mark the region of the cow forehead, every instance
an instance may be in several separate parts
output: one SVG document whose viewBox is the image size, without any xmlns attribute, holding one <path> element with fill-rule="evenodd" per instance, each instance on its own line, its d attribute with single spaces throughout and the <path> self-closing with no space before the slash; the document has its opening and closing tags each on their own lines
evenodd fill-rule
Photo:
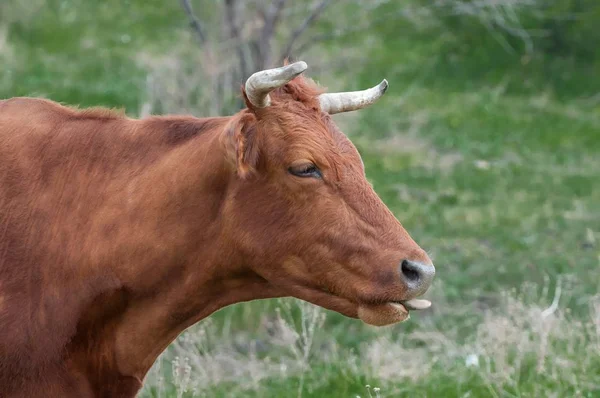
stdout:
<svg viewBox="0 0 600 398">
<path fill-rule="evenodd" d="M 294 161 L 296 157 L 302 157 L 306 154 L 316 160 L 326 158 L 329 163 L 348 167 L 352 170 L 364 171 L 363 162 L 356 148 L 350 140 L 333 121 L 330 115 L 313 109 L 308 109 L 302 106 L 289 107 L 273 109 L 274 112 L 265 112 L 261 118 L 267 131 L 267 135 L 274 134 L 276 137 L 277 153 L 283 154 L 285 161 Z"/>
<path fill-rule="evenodd" d="M 311 147 L 315 150 L 326 152 L 330 156 L 339 156 L 351 162 L 361 162 L 360 157 L 355 147 L 350 140 L 333 122 L 328 115 L 321 115 L 319 119 L 313 118 L 307 118 L 301 121 L 293 130 L 292 134 L 294 137 L 293 141 L 296 146 L 304 146 Z"/>
<path fill-rule="evenodd" d="M 338 127 L 331 119 L 330 115 L 325 115 L 324 122 L 328 136 L 332 141 L 333 145 L 341 157 L 343 157 L 347 162 L 359 165 L 363 169 L 363 161 L 357 149 L 351 141 Z"/>
</svg>

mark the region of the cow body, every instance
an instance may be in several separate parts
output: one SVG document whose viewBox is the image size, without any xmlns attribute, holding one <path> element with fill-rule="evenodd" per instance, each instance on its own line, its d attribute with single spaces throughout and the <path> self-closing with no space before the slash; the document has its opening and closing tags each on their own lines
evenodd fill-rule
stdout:
<svg viewBox="0 0 600 398">
<path fill-rule="evenodd" d="M 122 375 L 117 366 L 115 325 L 131 310 L 127 302 L 160 291 L 154 284 L 169 284 L 169 275 L 184 267 L 186 254 L 208 258 L 211 254 L 201 250 L 203 240 L 211 240 L 218 231 L 209 231 L 210 221 L 198 224 L 197 230 L 190 230 L 181 220 L 214 217 L 219 191 L 228 181 L 214 181 L 215 186 L 202 190 L 202 184 L 212 185 L 208 174 L 217 180 L 219 166 L 206 155 L 226 119 L 152 118 L 145 121 L 132 120 L 107 110 L 73 110 L 45 100 L 19 98 L 2 102 L 0 106 L 0 326 L 0 396 L 93 396 L 94 391 L 112 391 L 107 386 L 131 395 L 140 385 L 139 379 Z M 192 209 L 180 205 L 180 191 L 191 187 L 199 193 Z M 197 176 L 189 176 L 186 167 L 194 167 L 200 171 Z M 180 237 L 196 236 L 195 242 Z"/>
<path fill-rule="evenodd" d="M 169 116 L 136 120 L 106 109 L 76 110 L 44 99 L 20 98 L 0 101 L 0 398 L 63 397 L 134 397 L 156 358 L 183 330 L 219 309 L 231 304 L 262 298 L 293 296 L 377 326 L 407 320 L 409 309 L 420 309 L 431 303 L 417 299 L 431 285 L 434 269 L 426 253 L 414 242 L 368 184 L 359 152 L 331 121 L 328 112 L 358 109 L 375 101 L 387 89 L 387 82 L 363 92 L 320 95 L 319 88 L 298 76 L 307 66 L 302 62 L 256 74 L 249 79 L 243 92 L 247 108 L 230 117 L 204 118 Z"/>
</svg>

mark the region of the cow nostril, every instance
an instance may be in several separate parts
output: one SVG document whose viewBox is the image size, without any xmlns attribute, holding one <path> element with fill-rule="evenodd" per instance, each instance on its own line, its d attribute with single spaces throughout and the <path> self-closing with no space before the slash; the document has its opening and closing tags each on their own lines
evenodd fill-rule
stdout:
<svg viewBox="0 0 600 398">
<path fill-rule="evenodd" d="M 407 294 L 416 297 L 426 292 L 431 285 L 435 275 L 435 268 L 432 263 L 426 264 L 417 261 L 403 260 L 400 265 L 400 269 L 401 277 L 407 289 Z"/>
<path fill-rule="evenodd" d="M 408 260 L 403 260 L 401 264 L 401 271 L 403 275 L 407 280 L 407 281 L 414 282 L 418 282 L 421 276 L 420 274 L 418 265 Z"/>
</svg>

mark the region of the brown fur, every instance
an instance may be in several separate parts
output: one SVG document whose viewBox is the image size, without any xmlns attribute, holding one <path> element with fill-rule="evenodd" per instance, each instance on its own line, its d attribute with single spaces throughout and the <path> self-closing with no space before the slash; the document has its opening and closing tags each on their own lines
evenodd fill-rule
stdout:
<svg viewBox="0 0 600 398">
<path fill-rule="evenodd" d="M 198 119 L 193 117 L 167 116 L 136 120 L 106 109 L 76 110 L 42 99 L 16 98 L 0 102 L 0 397 L 133 397 L 154 360 L 180 332 L 215 311 L 233 303 L 268 297 L 294 296 L 356 318 L 358 304 L 408 299 L 409 294 L 398 275 L 398 264 L 403 258 L 430 261 L 372 190 L 365 177 L 358 151 L 318 107 L 318 88 L 301 77 L 272 93 L 273 106 L 263 109 L 248 108 L 231 117 Z M 290 163 L 302 159 L 312 160 L 322 169 L 324 180 L 296 178 L 287 172 Z"/>
</svg>

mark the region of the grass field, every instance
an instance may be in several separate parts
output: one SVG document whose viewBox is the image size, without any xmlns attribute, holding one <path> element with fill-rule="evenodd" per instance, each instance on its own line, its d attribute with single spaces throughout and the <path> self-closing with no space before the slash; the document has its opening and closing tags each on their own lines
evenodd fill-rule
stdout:
<svg viewBox="0 0 600 398">
<path fill-rule="evenodd" d="M 335 91 L 370 86 L 386 76 L 392 86 L 384 99 L 371 109 L 335 118 L 363 154 L 367 174 L 376 190 L 419 244 L 430 252 L 439 272 L 430 293 L 433 309 L 415 313 L 407 323 L 378 329 L 293 299 L 271 300 L 235 305 L 222 310 L 184 333 L 159 360 L 146 381 L 143 397 L 357 397 L 587 397 L 600 397 L 600 80 L 597 63 L 543 56 L 524 57 L 498 52 L 495 58 L 467 51 L 453 55 L 441 50 L 457 38 L 430 39 L 418 33 L 408 37 L 404 24 L 397 35 L 386 25 L 373 30 L 375 44 L 366 49 L 360 68 L 338 68 L 316 77 Z M 185 66 L 185 56 L 195 50 L 177 2 L 106 1 L 95 5 L 82 0 L 56 1 L 33 0 L 29 8 L 10 1 L 0 6 L 0 98 L 33 94 L 73 104 L 124 107 L 129 115 L 138 115 L 148 101 L 147 77 L 155 72 L 163 51 Z M 328 60 L 351 49 L 347 43 L 326 48 Z M 317 62 L 322 53 L 315 52 L 305 60 Z"/>
</svg>

